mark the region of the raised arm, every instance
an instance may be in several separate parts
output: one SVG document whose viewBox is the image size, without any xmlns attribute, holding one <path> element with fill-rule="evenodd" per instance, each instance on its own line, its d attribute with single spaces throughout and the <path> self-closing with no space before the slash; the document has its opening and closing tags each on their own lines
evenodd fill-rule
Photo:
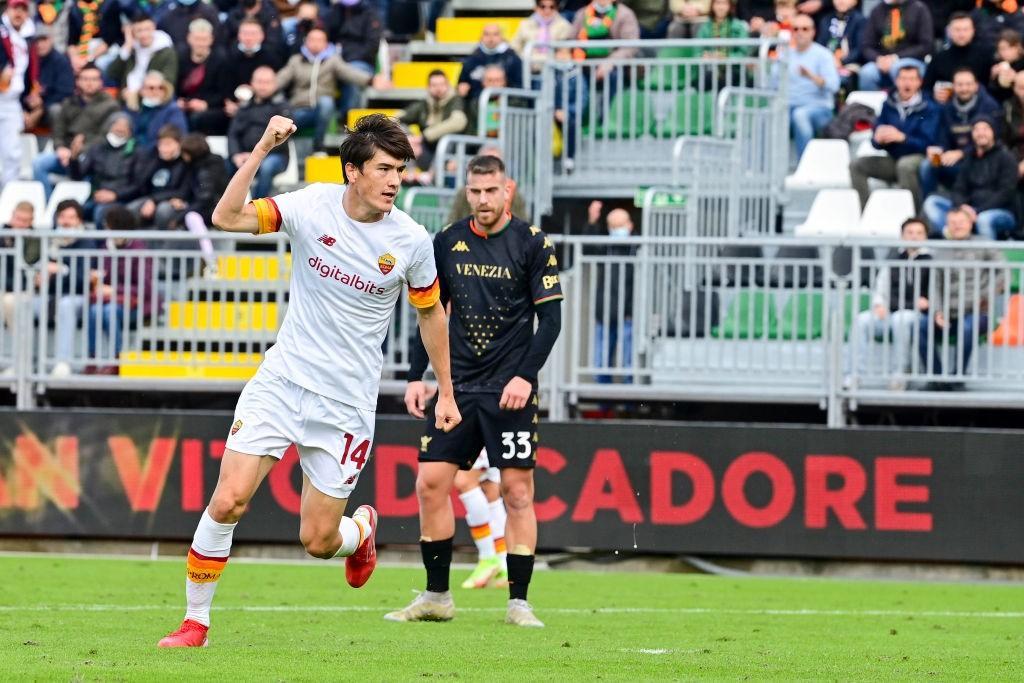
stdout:
<svg viewBox="0 0 1024 683">
<path fill-rule="evenodd" d="M 275 147 L 284 143 L 297 129 L 292 119 L 281 116 L 273 116 L 270 121 L 262 137 L 249 156 L 233 176 L 213 212 L 212 218 L 215 226 L 224 231 L 256 234 L 259 230 L 259 222 L 256 206 L 245 201 L 249 189 L 262 162 Z"/>
</svg>

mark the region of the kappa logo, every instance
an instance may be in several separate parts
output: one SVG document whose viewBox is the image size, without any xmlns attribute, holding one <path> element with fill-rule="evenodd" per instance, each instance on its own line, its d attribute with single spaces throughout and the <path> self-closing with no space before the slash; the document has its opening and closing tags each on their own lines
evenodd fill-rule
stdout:
<svg viewBox="0 0 1024 683">
<path fill-rule="evenodd" d="M 470 250 L 466 242 L 462 240 L 460 240 L 452 247 L 451 251 L 456 252 L 469 252 Z"/>
<path fill-rule="evenodd" d="M 428 452 L 429 445 L 433 438 L 428 436 L 422 436 L 421 439 L 421 445 L 420 450 L 425 453 Z"/>
<path fill-rule="evenodd" d="M 553 254 L 551 254 L 547 263 L 548 267 L 557 267 L 558 263 L 556 256 Z"/>
<path fill-rule="evenodd" d="M 319 237 L 317 241 L 323 244 L 328 247 L 333 247 L 336 243 L 336 238 L 330 236 L 326 234 L 324 234 Z"/>
<path fill-rule="evenodd" d="M 396 263 L 396 259 L 389 251 L 378 258 L 378 266 L 383 275 L 387 275 L 392 271 Z"/>
<path fill-rule="evenodd" d="M 541 232 L 541 229 L 535 226 L 530 226 L 529 231 L 530 229 L 531 236 L 535 236 Z"/>
<path fill-rule="evenodd" d="M 234 422 L 229 433 L 233 436 L 242 428 L 243 424 L 242 420 L 239 419 Z"/>
</svg>

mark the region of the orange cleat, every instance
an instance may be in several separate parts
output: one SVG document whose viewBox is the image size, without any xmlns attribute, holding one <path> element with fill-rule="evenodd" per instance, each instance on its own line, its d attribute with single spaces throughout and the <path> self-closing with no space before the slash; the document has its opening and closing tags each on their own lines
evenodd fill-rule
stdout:
<svg viewBox="0 0 1024 683">
<path fill-rule="evenodd" d="M 367 520 L 370 530 L 369 534 L 362 543 L 352 555 L 346 558 L 346 578 L 349 585 L 355 588 L 361 587 L 367 583 L 376 567 L 377 557 L 375 546 L 375 536 L 378 519 L 378 514 L 372 506 L 362 504 L 353 515 L 353 519 L 359 515 Z"/>
<path fill-rule="evenodd" d="M 204 647 L 208 646 L 208 639 L 207 637 L 208 627 L 203 625 L 196 621 L 189 619 L 185 619 L 177 630 L 167 635 L 158 642 L 158 647 L 164 648 L 183 647 Z"/>
</svg>

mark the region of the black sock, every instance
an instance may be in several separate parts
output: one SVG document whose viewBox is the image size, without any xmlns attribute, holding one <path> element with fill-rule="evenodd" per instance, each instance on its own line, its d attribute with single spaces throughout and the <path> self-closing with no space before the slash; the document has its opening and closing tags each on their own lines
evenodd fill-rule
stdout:
<svg viewBox="0 0 1024 683">
<path fill-rule="evenodd" d="M 534 555 L 510 554 L 507 555 L 507 560 L 509 583 L 509 594 L 511 599 L 519 599 L 526 600 L 529 586 L 532 576 L 534 565 Z"/>
<path fill-rule="evenodd" d="M 445 592 L 449 590 L 449 581 L 450 567 L 452 560 L 452 553 L 453 537 L 444 540 L 434 541 L 420 541 L 421 550 L 423 561 L 427 574 L 427 581 L 426 590 L 433 592 Z"/>
</svg>

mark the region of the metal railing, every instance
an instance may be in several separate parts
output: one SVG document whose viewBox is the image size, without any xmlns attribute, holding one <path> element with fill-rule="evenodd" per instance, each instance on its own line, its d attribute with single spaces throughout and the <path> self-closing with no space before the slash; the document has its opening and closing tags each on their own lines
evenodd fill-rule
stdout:
<svg viewBox="0 0 1024 683">
<path fill-rule="evenodd" d="M 422 225 L 432 234 L 441 230 L 448 222 L 448 218 L 456 190 L 447 187 L 422 186 L 405 189 L 401 208 L 417 222 Z"/>
</svg>

